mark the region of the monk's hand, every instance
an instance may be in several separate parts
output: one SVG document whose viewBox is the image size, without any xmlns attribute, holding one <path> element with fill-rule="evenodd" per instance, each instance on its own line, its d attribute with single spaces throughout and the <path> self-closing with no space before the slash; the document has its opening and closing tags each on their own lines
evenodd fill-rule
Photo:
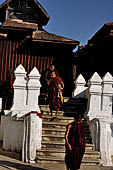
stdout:
<svg viewBox="0 0 113 170">
<path fill-rule="evenodd" d="M 63 88 L 60 88 L 60 90 L 63 90 Z"/>
<path fill-rule="evenodd" d="M 72 149 L 72 148 L 70 144 L 68 146 L 71 151 Z"/>
</svg>

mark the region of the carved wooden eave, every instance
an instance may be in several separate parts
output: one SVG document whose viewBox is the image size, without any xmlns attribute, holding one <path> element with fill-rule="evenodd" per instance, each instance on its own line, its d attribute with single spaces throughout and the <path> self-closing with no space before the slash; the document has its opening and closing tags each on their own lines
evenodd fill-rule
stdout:
<svg viewBox="0 0 113 170">
<path fill-rule="evenodd" d="M 22 20 L 16 19 L 11 19 L 6 21 L 2 24 L 1 29 L 2 30 L 4 30 L 4 32 L 9 32 L 10 30 L 15 31 L 30 31 L 37 30 L 38 26 L 36 23 L 24 22 Z"/>
<path fill-rule="evenodd" d="M 36 13 L 34 14 L 38 16 L 38 20 L 33 21 L 38 23 L 39 22 L 40 22 L 40 26 L 48 25 L 47 24 L 50 18 L 46 11 L 45 10 L 37 0 L 27 0 L 30 5 L 30 8 L 34 8 L 30 10 L 32 11 L 29 10 L 31 9 L 26 9 L 25 7 L 25 11 L 22 12 L 24 12 L 29 11 L 34 13 Z M 13 8 L 9 8 L 11 3 L 15 1 L 13 0 L 6 0 L 5 2 L 0 5 L 0 22 L 2 22 L 2 23 L 6 21 L 7 20 L 8 20 L 6 16 L 6 13 L 7 9 L 10 10 L 15 10 L 13 6 Z M 22 10 L 21 7 L 20 9 L 19 7 L 21 13 Z M 30 13 L 29 16 L 32 16 Z M 16 18 L 19 19 L 21 18 Z M 18 10 L 17 8 L 16 10 Z"/>
<path fill-rule="evenodd" d="M 68 38 L 64 38 L 66 37 L 55 35 L 57 34 L 50 33 L 44 30 L 35 30 L 37 31 L 33 31 L 32 36 L 32 41 L 35 42 L 40 42 L 44 43 L 42 42 L 46 43 L 59 44 L 59 45 L 61 44 L 70 46 L 72 49 L 73 50 L 78 44 L 79 46 L 79 41 L 73 40 Z"/>
</svg>

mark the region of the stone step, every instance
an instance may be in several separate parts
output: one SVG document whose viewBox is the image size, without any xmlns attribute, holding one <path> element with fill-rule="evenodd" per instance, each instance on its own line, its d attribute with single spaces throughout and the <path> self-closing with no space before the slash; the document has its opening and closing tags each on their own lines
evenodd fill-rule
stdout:
<svg viewBox="0 0 113 170">
<path fill-rule="evenodd" d="M 39 99 L 39 105 L 46 104 L 48 103 L 46 102 L 47 100 L 47 98 L 45 94 L 40 94 Z M 73 101 L 77 100 L 75 98 L 65 97 L 64 98 L 64 102 L 69 102 L 70 100 L 72 101 L 75 100 Z M 81 101 L 81 99 L 79 100 L 78 98 L 77 102 L 78 100 Z"/>
<path fill-rule="evenodd" d="M 87 102 L 87 99 L 79 98 L 71 97 L 73 98 L 68 97 L 64 97 L 64 103 L 74 102 L 78 103 L 83 102 L 81 103 L 86 102 Z M 40 105 L 42 105 L 41 103 Z M 45 103 L 44 102 L 44 104 L 45 104 Z"/>
<path fill-rule="evenodd" d="M 100 161 L 99 159 L 89 158 L 84 158 L 82 161 L 82 165 L 90 165 L 88 166 L 95 165 L 99 165 Z"/>
<path fill-rule="evenodd" d="M 80 106 L 75 106 L 73 107 L 69 106 L 63 107 L 63 105 L 59 112 L 59 115 L 62 115 L 66 112 L 70 112 L 74 113 L 78 112 L 76 113 L 81 112 L 85 112 L 86 108 L 87 107 L 83 107 L 82 105 Z M 43 114 L 48 114 L 49 116 L 50 110 L 50 109 L 46 107 L 42 106 L 44 107 L 40 107 L 40 111 L 41 110 Z M 53 114 L 57 113 L 55 112 L 57 111 L 53 110 Z"/>
<path fill-rule="evenodd" d="M 65 154 L 65 149 L 60 149 L 48 148 L 44 148 L 42 149 L 37 151 L 37 156 L 49 156 L 58 157 L 59 155 L 59 158 L 64 158 Z"/>
<path fill-rule="evenodd" d="M 60 135 L 50 134 L 43 134 L 42 136 L 42 140 L 45 141 L 50 141 L 54 142 L 55 141 L 64 142 L 65 144 L 65 139 L 64 135 Z"/>
<path fill-rule="evenodd" d="M 51 114 L 50 115 L 50 110 L 48 109 L 49 110 L 43 109 L 41 109 L 42 116 L 45 115 L 46 115 L 50 116 Z M 60 111 L 59 110 L 58 115 L 64 116 L 64 111 Z M 52 114 L 53 114 L 54 117 L 56 115 L 56 111 L 54 109 Z"/>
<path fill-rule="evenodd" d="M 74 117 L 72 116 L 65 116 L 63 112 L 63 114 L 59 114 L 58 117 L 57 121 L 58 120 L 61 121 L 59 120 L 65 121 L 66 119 L 68 123 L 68 121 L 73 121 L 74 119 Z M 50 119 L 51 115 L 50 117 L 50 111 L 49 114 L 46 112 L 45 111 L 42 115 L 43 120 L 44 120 Z M 87 120 L 83 118 L 82 121 L 85 123 L 87 123 Z M 55 119 L 56 115 L 55 112 L 53 112 L 53 116 Z M 59 112 L 60 112 L 60 111 L 59 110 Z M 71 112 L 70 111 L 70 113 L 71 113 Z M 73 112 L 72 111 L 72 113 L 73 113 Z"/>
<path fill-rule="evenodd" d="M 47 163 L 45 164 L 50 163 L 59 163 L 57 164 L 61 163 L 64 163 L 64 158 L 60 159 L 62 158 L 59 158 L 59 156 L 55 157 L 57 156 L 53 157 L 54 156 L 48 156 L 40 155 L 42 156 L 37 156 L 37 164 L 38 162 L 41 163 Z"/>
<path fill-rule="evenodd" d="M 69 107 L 74 107 L 72 108 L 78 107 L 76 108 L 80 107 L 85 108 L 87 107 L 87 100 L 75 99 L 71 99 L 73 100 L 69 100 L 66 102 L 65 100 L 62 106 L 62 108 Z M 49 109 L 49 105 L 47 104 L 48 105 L 43 104 L 45 105 L 41 104 L 43 105 L 40 104 L 39 106 L 40 108 Z"/>
<path fill-rule="evenodd" d="M 84 102 L 79 101 L 75 100 L 77 101 L 72 100 L 74 101 L 64 102 L 62 106 L 63 107 L 77 107 L 77 106 L 81 107 L 81 105 L 84 109 L 87 105 L 87 102 L 86 101 Z"/>
<path fill-rule="evenodd" d="M 63 115 L 70 117 L 75 115 L 76 114 L 82 114 L 82 116 L 84 112 L 85 114 L 86 108 L 83 108 L 82 104 L 81 106 L 73 107 L 73 108 L 68 106 L 66 109 L 66 107 L 64 108 L 62 107 L 58 113 L 59 117 L 60 115 L 64 116 Z M 50 109 L 46 106 L 41 106 L 40 109 L 42 113 L 42 115 L 49 115 L 47 116 L 52 115 L 50 113 Z M 53 116 L 57 115 L 56 114 L 56 112 L 54 109 L 53 111 Z"/>
<path fill-rule="evenodd" d="M 79 108 L 78 106 L 75 106 L 75 107 L 69 107 L 68 105 L 67 107 L 64 108 L 62 108 L 62 110 L 65 113 L 65 112 L 70 112 L 71 111 L 71 112 L 75 112 L 76 113 L 77 111 L 85 111 L 87 109 L 85 108 L 81 105 Z M 80 108 L 80 107 L 82 107 Z"/>
<path fill-rule="evenodd" d="M 58 112 L 58 116 L 65 116 L 70 117 L 74 117 L 75 114 L 82 114 L 82 116 L 85 111 L 80 109 L 72 111 L 71 110 L 67 111 L 60 111 Z M 41 110 L 42 114 L 42 116 L 50 116 L 51 115 L 49 110 L 45 111 L 47 110 Z M 53 115 L 55 118 L 56 114 L 56 111 L 53 111 Z"/>
<path fill-rule="evenodd" d="M 73 121 L 75 119 L 72 117 L 67 117 L 63 115 L 59 115 L 58 117 L 58 121 L 61 122 L 69 123 Z M 42 115 L 43 121 L 47 121 L 46 122 L 50 119 L 50 116 L 49 116 L 45 114 L 46 115 Z M 54 118 L 55 118 L 55 117 L 54 116 Z"/>
<path fill-rule="evenodd" d="M 70 124 L 71 120 L 68 121 L 68 122 L 64 120 L 65 121 L 60 121 L 63 120 L 62 118 L 59 122 L 59 117 L 57 120 L 50 121 L 46 121 L 50 119 L 45 120 L 47 119 L 45 119 L 43 122 L 43 128 L 58 128 L 62 129 L 62 128 L 66 129 L 66 128 L 69 122 Z M 88 124 L 87 124 L 83 121 L 85 128 L 86 131 L 89 131 L 89 127 Z"/>
<path fill-rule="evenodd" d="M 53 141 L 55 142 L 51 141 L 42 141 L 42 148 L 55 148 L 64 149 L 65 147 L 65 143 L 60 141 Z M 87 150 L 91 150 L 92 152 L 93 148 L 93 144 L 89 143 L 86 143 L 85 149 Z"/>
<path fill-rule="evenodd" d="M 86 109 L 86 107 L 84 103 L 64 103 L 61 108 L 61 111 L 69 108 L 70 109 Z M 50 105 L 41 105 L 39 106 L 41 110 L 48 111 L 50 111 L 49 106 Z"/>
<path fill-rule="evenodd" d="M 63 129 L 57 128 L 42 128 L 42 134 L 50 134 L 61 135 L 65 135 L 66 129 L 67 128 L 61 128 Z"/>
<path fill-rule="evenodd" d="M 68 124 L 61 122 L 56 122 L 50 121 L 52 122 L 43 122 L 43 127 L 46 128 L 44 127 L 53 128 L 66 128 L 66 125 Z"/>
<path fill-rule="evenodd" d="M 94 151 L 86 150 L 83 158 L 89 158 L 100 159 L 100 153 L 98 151 Z"/>
<path fill-rule="evenodd" d="M 81 110 L 69 111 L 65 111 L 63 115 L 66 116 L 70 117 L 74 117 L 74 115 L 79 114 L 83 116 L 83 113 L 85 113 L 85 111 L 83 111 L 80 109 Z"/>
<path fill-rule="evenodd" d="M 59 117 L 57 121 L 53 121 L 47 122 L 47 117 L 44 116 L 43 119 L 43 126 L 42 130 L 43 136 L 42 134 L 42 138 L 45 142 L 46 140 L 48 141 L 53 140 L 53 141 L 57 140 L 61 141 L 60 140 L 64 141 L 65 138 L 66 126 L 69 122 L 68 123 L 64 121 L 65 119 L 65 117 L 61 117 L 61 121 L 62 120 L 60 123 L 59 119 L 60 119 Z M 91 139 L 88 124 L 85 129 L 86 129 L 85 132 L 86 141 L 87 143 L 91 143 L 92 141 Z M 73 120 L 70 118 L 68 120 L 68 116 L 67 118 L 67 122 L 68 121 L 72 122 L 69 120 Z M 85 124 L 85 121 L 84 122 Z"/>
<path fill-rule="evenodd" d="M 69 123 L 73 121 L 74 121 L 74 117 L 67 116 L 61 115 L 59 115 L 57 120 L 55 120 L 55 116 L 53 116 L 54 120 L 53 118 L 53 123 L 54 121 L 57 122 L 62 122 Z M 50 116 L 47 114 L 43 115 L 42 114 L 43 121 L 44 121 L 48 122 L 46 121 L 50 120 Z M 83 119 L 82 118 L 82 122 L 87 126 L 90 126 L 87 124 L 87 120 Z"/>
<path fill-rule="evenodd" d="M 44 148 L 37 151 L 37 156 L 51 156 L 55 157 L 59 156 L 59 158 L 64 158 L 65 156 L 65 149 L 61 149 L 57 150 L 59 149 L 49 148 Z M 95 152 L 90 150 L 86 150 L 84 156 L 84 158 L 90 158 L 99 159 L 100 155 L 99 152 Z"/>
<path fill-rule="evenodd" d="M 71 98 L 69 97 L 64 97 L 64 102 L 68 102 Z"/>
<path fill-rule="evenodd" d="M 59 158 L 59 156 L 54 157 L 52 156 L 42 156 L 44 155 L 37 157 L 37 162 L 46 163 L 59 163 L 57 164 L 61 163 L 64 163 L 65 162 L 65 158 Z M 82 164 L 83 164 L 87 165 L 86 164 L 90 165 L 94 165 L 99 164 L 99 160 L 98 159 L 90 158 L 85 158 L 82 160 Z"/>
<path fill-rule="evenodd" d="M 50 105 L 39 105 L 39 108 L 44 111 L 50 111 L 49 106 Z M 62 112 L 62 111 L 61 110 L 61 112 Z"/>
<path fill-rule="evenodd" d="M 50 134 L 61 135 L 65 135 L 66 129 L 67 128 L 61 128 L 63 129 L 59 128 L 42 128 L 42 134 Z M 90 134 L 89 130 L 86 130 L 85 133 L 86 138 L 88 136 L 90 136 Z"/>
<path fill-rule="evenodd" d="M 51 141 L 42 141 L 42 148 L 54 148 L 61 149 L 65 148 L 64 142 L 54 141 L 55 142 Z"/>
<path fill-rule="evenodd" d="M 42 146 L 41 150 L 38 150 L 37 154 L 37 158 L 39 162 L 52 163 L 50 162 L 57 163 L 64 163 L 65 151 L 65 134 L 67 125 L 74 120 L 73 115 L 76 114 L 84 114 L 85 111 L 87 107 L 87 100 L 84 100 L 72 98 L 70 99 L 68 98 L 64 103 L 62 106 L 62 107 L 59 112 L 59 115 L 57 120 L 53 119 L 55 120 L 48 121 L 49 119 L 50 111 L 48 105 L 44 106 L 40 106 L 40 107 L 43 111 L 42 118 L 43 118 L 42 139 Z M 93 151 L 93 144 L 91 143 L 91 139 L 90 134 L 89 127 L 86 120 L 84 119 L 83 118 L 83 122 L 85 126 L 86 132 L 85 131 L 86 143 L 85 152 L 82 164 L 86 164 L 93 165 L 99 164 L 99 153 Z M 54 118 L 56 113 L 54 110 L 53 113 Z"/>
<path fill-rule="evenodd" d="M 70 100 L 67 102 L 65 102 L 61 105 L 64 106 L 83 106 L 81 107 L 87 106 L 87 99 L 86 101 L 82 101 L 82 100 L 77 99 L 75 100 Z"/>
<path fill-rule="evenodd" d="M 64 135 L 58 134 L 60 135 L 52 134 L 43 134 L 42 136 L 42 140 L 45 141 L 54 141 L 52 142 L 56 141 L 60 141 L 65 143 L 65 135 L 63 134 Z M 90 136 L 86 136 L 85 139 L 86 139 L 86 143 L 91 143 L 91 139 Z"/>
</svg>

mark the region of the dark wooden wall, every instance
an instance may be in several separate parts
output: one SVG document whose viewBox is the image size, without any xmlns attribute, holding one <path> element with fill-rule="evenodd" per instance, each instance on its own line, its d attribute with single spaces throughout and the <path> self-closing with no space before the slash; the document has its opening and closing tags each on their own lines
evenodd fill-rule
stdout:
<svg viewBox="0 0 113 170">
<path fill-rule="evenodd" d="M 54 58 L 50 57 L 34 55 L 31 54 L 31 47 L 29 43 L 24 43 L 17 41 L 13 41 L 5 39 L 0 39 L 0 81 L 6 81 L 8 76 L 9 72 L 13 72 L 19 64 L 22 64 L 27 72 L 28 74 L 34 68 L 32 67 L 37 67 L 40 73 L 44 70 L 48 68 L 53 59 Z"/>
<path fill-rule="evenodd" d="M 10 109 L 11 105 L 12 105 L 13 95 L 13 83 L 15 78 L 14 75 L 14 70 L 21 64 L 22 64 L 28 74 L 29 74 L 31 70 L 36 66 L 39 72 L 40 73 L 48 68 L 53 59 L 52 57 L 44 56 L 37 55 L 32 55 L 32 51 L 36 49 L 30 49 L 32 48 L 31 43 L 19 41 L 15 41 L 2 38 L 0 38 L 0 97 L 2 97 L 3 101 L 3 110 L 6 109 Z"/>
</svg>

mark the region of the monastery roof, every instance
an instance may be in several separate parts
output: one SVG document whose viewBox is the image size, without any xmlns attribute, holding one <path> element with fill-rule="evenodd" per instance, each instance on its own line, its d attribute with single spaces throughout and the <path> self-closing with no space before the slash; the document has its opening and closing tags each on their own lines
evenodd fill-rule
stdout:
<svg viewBox="0 0 113 170">
<path fill-rule="evenodd" d="M 39 27 L 38 26 L 36 23 L 26 22 L 23 21 L 19 19 L 10 19 L 6 21 L 1 25 L 1 27 L 2 29 L 7 30 L 25 30 L 23 29 L 28 30 L 35 30 Z"/>
<path fill-rule="evenodd" d="M 72 51 L 75 47 L 76 48 L 77 45 L 79 45 L 79 41 L 73 40 L 72 39 L 61 36 L 51 33 L 48 32 L 44 30 L 35 30 L 37 31 L 33 31 L 32 37 L 32 41 L 36 42 L 40 42 L 49 43 L 56 44 L 69 45 L 66 47 L 70 47 Z"/>
<path fill-rule="evenodd" d="M 0 30 L 0 31 L 3 35 L 4 32 L 5 35 L 11 31 L 11 35 L 13 32 L 14 31 L 21 31 L 25 32 L 25 31 L 31 34 L 32 34 L 32 41 L 37 42 L 41 42 L 57 44 L 65 44 L 70 45 L 73 50 L 78 44 L 79 46 L 79 41 L 68 38 L 61 36 L 51 33 L 48 32 L 43 29 L 38 29 L 37 26 L 38 28 L 37 24 L 34 23 L 24 22 L 20 20 L 16 19 L 11 19 L 9 20 L 4 22 L 1 27 Z"/>
<path fill-rule="evenodd" d="M 66 37 L 61 36 L 51 33 L 48 32 L 44 30 L 37 30 L 33 32 L 33 39 L 36 40 L 40 40 L 53 41 L 57 43 L 58 42 L 63 42 L 70 43 L 78 45 L 79 43 L 79 41 L 73 40 L 69 38 L 64 38 Z"/>
<path fill-rule="evenodd" d="M 101 41 L 102 39 L 102 41 L 107 39 L 105 38 L 111 38 L 113 35 L 113 22 L 109 22 L 111 23 L 105 23 L 94 35 L 88 42 L 88 44 L 92 44 L 98 41 Z"/>
</svg>

